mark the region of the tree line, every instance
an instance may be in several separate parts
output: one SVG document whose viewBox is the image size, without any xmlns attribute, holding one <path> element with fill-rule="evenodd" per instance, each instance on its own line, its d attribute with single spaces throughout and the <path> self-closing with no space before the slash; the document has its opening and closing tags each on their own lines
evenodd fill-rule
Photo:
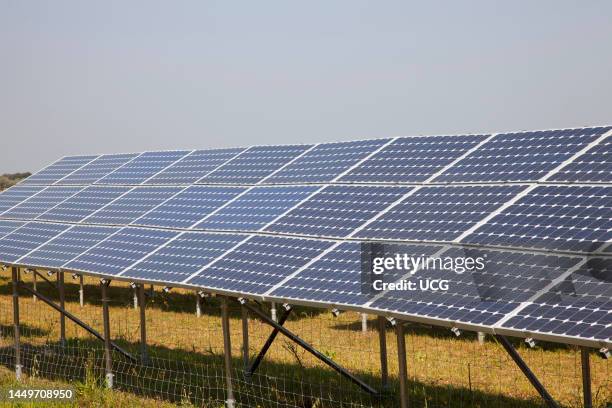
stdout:
<svg viewBox="0 0 612 408">
<path fill-rule="evenodd" d="M 25 178 L 30 176 L 32 174 L 29 172 L 25 172 L 21 173 L 4 174 L 0 176 L 0 190 L 3 190 L 10 187 Z"/>
</svg>

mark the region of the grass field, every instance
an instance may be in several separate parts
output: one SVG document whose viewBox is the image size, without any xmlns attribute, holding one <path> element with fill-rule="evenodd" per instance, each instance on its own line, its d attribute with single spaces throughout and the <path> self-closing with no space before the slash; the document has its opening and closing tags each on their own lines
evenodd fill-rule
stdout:
<svg viewBox="0 0 612 408">
<path fill-rule="evenodd" d="M 148 348 L 151 359 L 148 365 L 132 364 L 115 353 L 114 359 L 118 392 L 102 389 L 102 344 L 67 320 L 68 345 L 59 347 L 59 314 L 23 292 L 20 301 L 26 385 L 36 386 L 73 384 L 78 394 L 75 406 L 164 406 L 187 405 L 220 407 L 224 398 L 224 382 L 222 366 L 223 345 L 218 303 L 213 299 L 206 304 L 200 318 L 195 316 L 195 295 L 191 292 L 174 289 L 167 295 L 158 290 L 149 301 L 147 310 Z M 525 408 L 542 406 L 537 394 L 499 345 L 491 337 L 481 346 L 470 332 L 458 339 L 446 330 L 417 326 L 407 326 L 406 337 L 412 407 L 476 407 Z M 231 313 L 232 343 L 237 399 L 242 407 L 296 406 L 301 407 L 369 406 L 392 407 L 397 405 L 397 364 L 396 341 L 393 330 L 389 327 L 386 334 L 389 354 L 390 390 L 384 398 L 371 398 L 281 336 L 277 338 L 256 376 L 248 381 L 242 377 L 240 311 L 236 306 Z M 331 358 L 378 389 L 380 384 L 380 370 L 378 337 L 373 316 L 366 333 L 361 332 L 360 316 L 355 313 L 343 313 L 336 319 L 327 311 L 298 308 L 285 325 Z M 552 394 L 565 407 L 581 407 L 580 352 L 573 347 L 543 343 L 534 349 L 527 349 L 517 340 L 520 353 Z M 132 290 L 124 283 L 114 282 L 109 293 L 113 301 L 111 308 L 111 328 L 113 336 L 122 347 L 137 355 L 139 348 L 139 314 L 132 306 Z M 0 371 L 0 388 L 5 389 L 15 386 L 12 369 L 12 308 L 8 273 L 4 272 L 0 279 L 0 323 L 3 336 L 0 340 L 0 360 L 5 368 Z M 82 309 L 78 303 L 77 284 L 67 276 L 67 309 L 102 332 L 100 293 L 95 279 L 86 279 L 86 304 Z M 594 353 L 591 357 L 594 399 L 598 408 L 606 407 L 612 396 L 609 364 Z M 270 332 L 270 328 L 257 320 L 249 319 L 250 355 L 256 354 Z M 39 291 L 57 299 L 57 295 L 49 285 L 38 280 Z M 31 275 L 23 275 L 25 282 L 31 281 Z"/>
</svg>

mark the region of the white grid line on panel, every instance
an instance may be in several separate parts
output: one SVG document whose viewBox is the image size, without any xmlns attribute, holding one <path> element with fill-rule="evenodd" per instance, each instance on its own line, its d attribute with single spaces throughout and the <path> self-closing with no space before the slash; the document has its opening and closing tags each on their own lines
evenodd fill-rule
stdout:
<svg viewBox="0 0 612 408">
<path fill-rule="evenodd" d="M 119 228 L 114 232 L 94 245 L 86 249 L 82 252 L 75 256 L 71 259 L 67 261 L 63 264 L 57 269 L 61 270 L 68 264 L 82 255 L 91 250 L 97 247 L 104 242 L 117 234 L 127 228 L 128 227 L 121 227 L 123 228 Z"/>
<path fill-rule="evenodd" d="M 180 162 L 188 157 L 196 151 L 197 150 L 190 150 L 189 153 L 174 161 L 170 164 L 165 167 L 161 170 L 151 176 L 140 183 L 140 185 L 145 185 L 147 181 L 151 180 L 152 179 L 166 170 L 172 166 Z"/>
<path fill-rule="evenodd" d="M 137 154 L 132 158 L 115 169 L 109 173 L 101 177 L 92 183 L 91 185 L 95 185 L 104 178 L 116 172 L 132 162 L 137 159 L 145 153 L 146 152 L 141 152 Z M 104 185 L 106 184 L 101 184 Z"/>
<path fill-rule="evenodd" d="M 50 242 L 56 238 L 60 237 L 61 236 L 72 229 L 76 227 L 76 225 L 73 225 L 56 235 L 52 237 L 46 241 L 30 251 L 16 260 L 15 263 L 19 263 L 21 260 Z"/>
<path fill-rule="evenodd" d="M 172 195 L 168 198 L 152 208 L 144 213 L 139 217 L 127 225 L 138 225 L 137 221 L 143 218 L 149 214 L 150 213 L 156 210 L 161 206 L 168 202 L 168 201 L 173 199 L 180 194 L 192 186 L 190 185 L 188 186 L 183 187 L 178 191 Z"/>
<path fill-rule="evenodd" d="M 258 185 L 262 184 L 265 180 L 271 177 L 277 173 L 281 171 L 311 151 L 315 148 L 321 144 L 318 144 L 318 143 L 313 145 L 309 148 L 305 150 L 301 153 L 292 159 L 276 170 L 269 174 L 267 176 L 260 180 L 256 183 L 254 184 Z"/>
<path fill-rule="evenodd" d="M 88 219 L 97 213 L 101 211 L 110 205 L 123 197 L 127 194 L 136 189 L 138 187 L 130 187 L 127 191 L 119 195 L 119 196 L 112 200 L 108 203 L 97 210 L 96 210 L 81 221 L 79 222 L 83 223 L 86 223 Z"/>
<path fill-rule="evenodd" d="M 88 162 L 84 164 L 78 168 L 69 173 L 63 177 L 59 179 L 50 185 L 56 185 L 64 179 L 69 176 L 73 174 L 91 163 L 100 157 L 102 157 L 98 155 Z"/>
<path fill-rule="evenodd" d="M 76 192 L 46 210 L 33 219 L 33 221 L 37 221 L 38 217 L 42 216 L 43 215 L 52 210 L 58 206 L 62 204 L 76 195 L 80 193 L 88 187 L 74 186 L 77 190 Z M 67 186 L 65 187 L 69 187 L 71 186 Z M 33 195 L 31 198 L 34 197 Z M 37 193 L 38 194 L 41 192 Z"/>
<path fill-rule="evenodd" d="M 195 182 L 192 184 L 195 185 L 199 184 L 202 179 L 207 177 L 218 170 L 236 160 L 241 156 L 249 151 L 255 147 L 256 146 L 251 146 L 243 149 L 241 152 L 234 156 L 230 159 L 223 163 L 219 165 L 201 177 Z M 205 185 L 208 183 L 200 183 Z M 212 184 L 217 185 L 217 182 Z M 234 185 L 232 184 L 232 186 L 236 186 Z"/>
<path fill-rule="evenodd" d="M 229 205 L 255 188 L 255 186 L 252 186 L 245 189 L 245 190 L 226 202 L 222 205 L 194 223 L 187 228 L 189 230 L 193 230 L 194 227 L 201 222 L 205 221 L 206 220 L 210 217 L 214 215 L 224 208 L 225 208 Z"/>
<path fill-rule="evenodd" d="M 11 207 L 0 213 L 0 216 L 10 211 L 20 205 L 24 203 L 25 203 L 31 199 L 44 191 L 50 187 L 51 186 L 40 186 L 32 185 L 32 187 L 43 187 L 42 189 L 24 200 L 16 204 Z M 16 187 L 19 185 L 14 185 L 2 192 L 7 192 L 12 188 Z M 20 187 L 28 187 L 28 186 L 24 184 L 24 185 Z"/>
<path fill-rule="evenodd" d="M 144 260 L 150 256 L 155 254 L 156 253 L 161 249 L 165 247 L 178 238 L 187 233 L 187 231 L 184 231 L 179 233 L 167 241 L 163 244 L 154 249 L 154 250 L 149 252 L 125 268 L 119 273 L 115 276 L 121 276 L 126 272 L 132 268 L 137 264 Z"/>
</svg>

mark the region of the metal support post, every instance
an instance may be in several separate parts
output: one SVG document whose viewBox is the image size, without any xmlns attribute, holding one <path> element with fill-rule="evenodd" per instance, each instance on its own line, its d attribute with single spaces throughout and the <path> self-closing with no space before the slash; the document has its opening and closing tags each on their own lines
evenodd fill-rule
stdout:
<svg viewBox="0 0 612 408">
<path fill-rule="evenodd" d="M 244 370 L 247 371 L 249 367 L 249 337 L 248 314 L 248 310 L 243 306 L 241 306 L 242 322 L 242 326 L 243 342 L 242 346 L 243 356 L 243 360 Z"/>
<path fill-rule="evenodd" d="M 84 280 L 83 275 L 79 275 L 79 297 L 80 307 L 83 308 L 84 306 Z"/>
<path fill-rule="evenodd" d="M 201 305 L 202 307 L 202 299 L 198 291 L 196 291 L 196 317 L 201 317 L 202 310 Z"/>
<path fill-rule="evenodd" d="M 37 275 L 36 271 L 32 271 L 32 278 L 33 288 L 36 292 L 37 288 Z M 34 294 L 33 297 L 32 295 L 34 303 L 35 302 L 37 301 L 37 298 Z"/>
<path fill-rule="evenodd" d="M 278 322 L 277 315 L 276 303 L 275 302 L 271 302 L 271 317 L 273 321 Z"/>
<path fill-rule="evenodd" d="M 15 367 L 16 379 L 20 382 L 22 375 L 21 355 L 20 338 L 20 325 L 19 318 L 20 320 L 19 309 L 19 299 L 18 282 L 19 278 L 18 273 L 18 268 L 14 266 L 12 268 L 13 299 L 14 335 L 15 361 Z"/>
<path fill-rule="evenodd" d="M 507 338 L 501 335 L 496 335 L 496 339 L 497 339 L 524 374 L 541 396 L 550 408 L 559 408 L 559 405 L 554 401 L 552 397 L 547 391 L 521 357 Z"/>
<path fill-rule="evenodd" d="M 107 289 L 110 284 L 110 280 L 105 279 L 101 279 L 100 282 L 102 298 L 103 310 L 104 341 L 105 347 L 105 361 L 106 383 L 107 388 L 113 388 L 112 356 L 111 351 L 110 326 L 109 307 L 109 299 L 107 293 Z"/>
<path fill-rule="evenodd" d="M 361 320 L 362 332 L 365 333 L 367 332 L 367 320 L 368 316 L 366 313 L 362 313 L 361 316 Z"/>
<path fill-rule="evenodd" d="M 61 271 L 56 274 L 57 278 L 57 283 L 59 295 L 59 303 L 62 310 L 65 310 L 65 289 L 64 272 Z M 66 342 L 65 317 L 64 313 L 60 312 L 60 346 L 65 348 Z"/>
<path fill-rule="evenodd" d="M 589 349 L 583 346 L 581 349 L 582 377 L 583 383 L 583 392 L 584 408 L 593 408 L 592 400 L 591 383 L 591 379 L 590 360 Z"/>
<path fill-rule="evenodd" d="M 397 339 L 398 357 L 399 376 L 400 388 L 400 408 L 409 408 L 408 393 L 407 368 L 405 339 L 403 322 L 398 321 L 395 326 Z"/>
<path fill-rule="evenodd" d="M 480 345 L 484 345 L 485 343 L 486 334 L 483 332 L 477 332 L 477 336 L 478 342 Z"/>
<path fill-rule="evenodd" d="M 235 404 L 232 381 L 232 365 L 230 331 L 229 320 L 228 299 L 224 295 L 221 300 L 222 326 L 224 345 L 224 354 L 225 370 L 227 393 L 226 404 L 228 408 L 234 408 Z"/>
<path fill-rule="evenodd" d="M 384 389 L 388 388 L 388 365 L 387 354 L 386 331 L 386 318 L 382 316 L 378 316 L 378 320 L 379 342 L 381 370 L 381 384 Z"/>
<path fill-rule="evenodd" d="M 279 332 L 279 329 L 275 327 L 263 346 L 259 353 L 253 361 L 252 365 L 248 369 L 246 373 L 247 377 L 252 376 L 257 369 Z M 274 322 L 282 327 L 291 312 L 291 308 L 285 309 L 285 311 L 278 322 Z M 242 305 L 242 309 L 246 311 L 246 306 Z"/>
<path fill-rule="evenodd" d="M 140 341 L 140 346 L 141 360 L 143 364 L 149 363 L 148 362 L 147 342 L 146 337 L 146 321 L 145 312 L 146 304 L 145 293 L 143 284 L 139 284 L 137 287 L 138 295 L 138 302 L 140 309 L 140 332 L 141 336 Z"/>
<path fill-rule="evenodd" d="M 134 285 L 133 290 L 133 306 L 135 310 L 138 309 L 139 300 L 138 285 Z"/>
</svg>

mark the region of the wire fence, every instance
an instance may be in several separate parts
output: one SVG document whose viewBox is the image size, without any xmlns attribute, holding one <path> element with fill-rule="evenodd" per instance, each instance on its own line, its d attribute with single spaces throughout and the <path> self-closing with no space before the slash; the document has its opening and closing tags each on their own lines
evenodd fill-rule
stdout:
<svg viewBox="0 0 612 408">
<path fill-rule="evenodd" d="M 233 384 L 237 407 L 397 407 L 399 391 L 397 340 L 393 328 L 388 323 L 385 331 L 388 360 L 389 382 L 386 388 L 382 387 L 377 316 L 368 316 L 365 324 L 360 314 L 351 311 L 335 316 L 327 310 L 296 307 L 284 325 L 334 361 L 382 393 L 372 397 L 281 334 L 277 337 L 255 374 L 246 377 L 243 355 L 242 309 L 233 301 L 230 308 Z M 109 288 L 111 336 L 117 344 L 139 359 L 134 362 L 113 351 L 114 388 L 141 396 L 183 405 L 203 407 L 220 407 L 226 399 L 226 392 L 220 307 L 218 298 L 210 297 L 201 302 L 200 315 L 196 314 L 198 293 L 174 288 L 167 293 L 160 287 L 146 288 L 147 360 L 140 359 L 140 314 L 134 303 L 134 291 L 127 282 L 113 281 Z M 501 346 L 489 335 L 481 344 L 475 333 L 464 333 L 458 338 L 447 329 L 407 323 L 405 336 L 409 378 L 408 390 L 411 407 L 479 407 L 522 408 L 543 406 L 542 400 Z M 104 386 L 104 344 L 86 331 L 66 318 L 66 343 L 60 343 L 60 314 L 21 289 L 20 298 L 21 353 L 24 376 Z M 580 348 L 542 342 L 531 350 L 518 340 L 513 341 L 520 354 L 556 400 L 564 407 L 582 407 L 582 385 Z M 84 305 L 79 304 L 79 280 L 66 275 L 66 309 L 101 333 L 104 327 L 99 279 L 84 278 Z M 0 364 L 14 369 L 14 333 L 10 270 L 0 275 Z M 594 407 L 610 407 L 612 384 L 608 360 L 600 359 L 594 349 L 590 358 Z M 272 330 L 271 326 L 249 314 L 248 324 L 250 361 L 256 356 Z M 59 299 L 57 288 L 38 277 L 37 290 L 57 303 Z M 21 278 L 28 286 L 33 287 L 33 274 L 21 272 Z M 262 304 L 265 313 L 271 313 L 270 304 Z M 49 276 L 50 283 L 54 283 L 57 276 Z"/>
</svg>

